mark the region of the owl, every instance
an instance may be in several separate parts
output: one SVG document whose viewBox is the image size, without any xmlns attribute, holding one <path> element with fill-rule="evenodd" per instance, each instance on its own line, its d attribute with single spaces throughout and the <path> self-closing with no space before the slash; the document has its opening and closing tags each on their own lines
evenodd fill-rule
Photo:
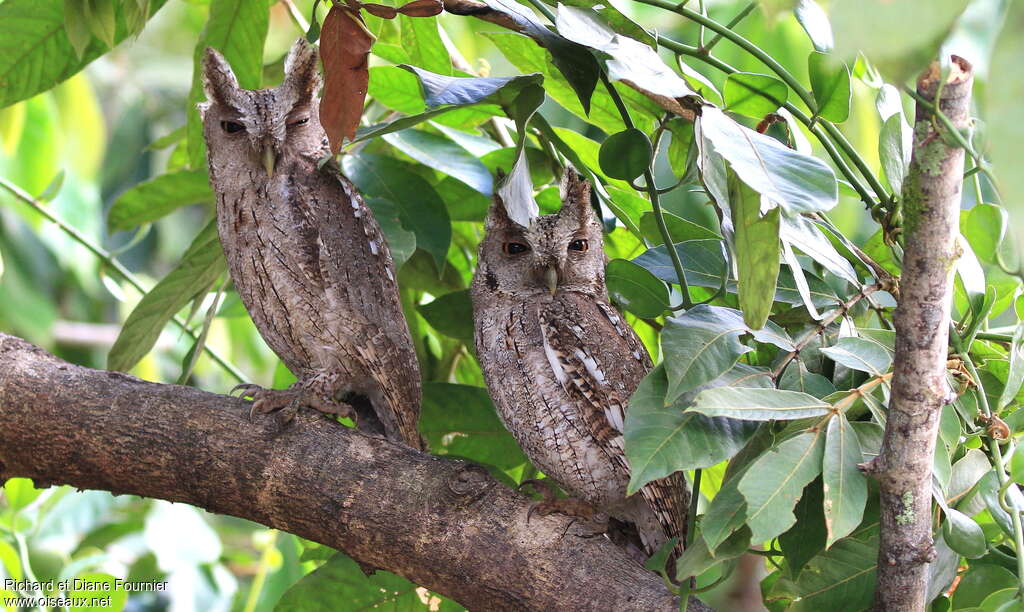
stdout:
<svg viewBox="0 0 1024 612">
<path fill-rule="evenodd" d="M 496 198 L 488 214 L 471 289 L 477 355 L 498 414 L 533 463 L 573 498 L 546 503 L 546 510 L 586 516 L 578 510 L 580 500 L 596 511 L 635 526 L 648 556 L 673 536 L 682 539 L 689 494 L 682 473 L 646 484 L 636 495 L 626 496 L 630 467 L 624 453 L 623 426 L 629 398 L 653 364 L 640 340 L 608 300 L 604 276 L 605 262 L 601 226 L 590 204 L 590 186 L 569 168 L 563 180 L 561 211 L 540 217 L 525 228 L 510 219 L 500 198 Z"/>
<path fill-rule="evenodd" d="M 329 155 L 327 138 L 318 118 L 318 91 L 321 84 L 316 49 L 300 38 L 286 57 L 284 82 L 274 89 L 242 90 L 228 63 L 218 52 L 208 48 L 203 61 L 203 84 L 208 101 L 200 104 L 211 184 L 216 194 L 218 230 L 234 285 L 264 340 L 298 379 L 288 390 L 271 390 L 245 384 L 243 394 L 253 397 L 253 412 L 278 412 L 285 423 L 303 406 L 354 418 L 360 428 L 421 449 L 417 423 L 422 396 L 418 363 L 400 302 L 393 259 L 378 223 L 353 185 L 342 175 L 336 163 L 318 164 Z"/>
</svg>

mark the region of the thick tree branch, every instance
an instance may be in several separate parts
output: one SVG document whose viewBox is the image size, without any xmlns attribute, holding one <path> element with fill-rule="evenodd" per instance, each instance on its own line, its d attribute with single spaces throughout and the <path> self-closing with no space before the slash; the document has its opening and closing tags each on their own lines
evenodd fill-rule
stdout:
<svg viewBox="0 0 1024 612">
<path fill-rule="evenodd" d="M 896 333 L 894 371 L 889 414 L 880 455 L 866 468 L 880 480 L 881 506 L 881 532 L 875 610 L 917 611 L 926 609 L 927 564 L 935 559 L 931 519 L 932 464 L 941 407 L 949 400 L 946 373 L 952 292 L 952 276 L 959 253 L 957 242 L 964 155 L 963 149 L 944 138 L 932 112 L 924 105 L 918 104 L 915 121 L 913 155 L 903 192 L 906 243 L 899 303 L 894 315 Z M 954 56 L 949 78 L 944 81 L 936 62 L 918 79 L 918 92 L 925 100 L 938 100 L 935 107 L 951 119 L 958 130 L 968 126 L 972 75 L 970 63 Z"/>
<path fill-rule="evenodd" d="M 569 519 L 556 515 L 526 519 L 531 500 L 501 485 L 476 465 L 426 455 L 378 438 L 368 437 L 315 414 L 301 414 L 280 433 L 269 418 L 248 422 L 248 405 L 241 400 L 179 386 L 145 382 L 127 375 L 73 366 L 22 340 L 0 333 L 0 480 L 16 476 L 32 478 L 38 486 L 62 484 L 189 503 L 214 512 L 246 518 L 340 549 L 365 565 L 387 569 L 478 610 L 675 610 L 678 604 L 656 575 L 643 569 L 607 540 L 564 535 Z"/>
</svg>

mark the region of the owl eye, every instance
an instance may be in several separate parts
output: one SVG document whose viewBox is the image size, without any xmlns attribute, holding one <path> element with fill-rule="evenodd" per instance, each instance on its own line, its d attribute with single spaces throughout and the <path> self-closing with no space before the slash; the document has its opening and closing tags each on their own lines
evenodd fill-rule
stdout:
<svg viewBox="0 0 1024 612">
<path fill-rule="evenodd" d="M 230 121 L 221 121 L 221 126 L 224 131 L 228 133 L 235 133 L 246 130 L 242 124 L 236 122 Z"/>
<path fill-rule="evenodd" d="M 589 247 L 588 241 L 585 239 L 576 239 L 569 243 L 568 249 L 571 250 L 583 252 L 587 251 Z"/>
<path fill-rule="evenodd" d="M 289 125 L 292 126 L 297 126 L 305 124 L 309 121 L 309 117 L 305 117 L 290 123 Z"/>
<path fill-rule="evenodd" d="M 508 242 L 503 244 L 503 248 L 504 252 L 509 255 L 514 255 L 524 253 L 529 251 L 529 247 L 525 244 L 517 242 Z"/>
</svg>

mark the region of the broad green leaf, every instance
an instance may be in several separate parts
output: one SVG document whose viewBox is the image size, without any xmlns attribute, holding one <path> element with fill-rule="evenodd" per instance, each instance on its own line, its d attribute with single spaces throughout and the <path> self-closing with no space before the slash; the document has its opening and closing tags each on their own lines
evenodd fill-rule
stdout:
<svg viewBox="0 0 1024 612">
<path fill-rule="evenodd" d="M 627 80 L 647 91 L 672 98 L 684 97 L 693 94 L 683 79 L 664 63 L 654 49 L 636 40 L 615 32 L 604 23 L 596 13 L 571 6 L 558 5 L 555 24 L 559 34 L 574 42 L 606 54 L 605 62 L 608 78 L 613 81 Z"/>
<path fill-rule="evenodd" d="M 998 565 L 983 563 L 970 564 L 969 569 L 963 575 L 953 595 L 953 610 L 968 610 L 980 605 L 982 601 L 995 592 L 1007 588 L 1015 588 L 1019 585 L 1017 579 L 1012 572 Z"/>
<path fill-rule="evenodd" d="M 0 562 L 8 576 L 16 580 L 22 580 L 24 575 L 18 551 L 9 543 L 5 540 L 0 539 Z"/>
<path fill-rule="evenodd" d="M 954 508 L 944 508 L 946 519 L 943 524 L 943 536 L 951 549 L 968 558 L 979 558 L 987 552 L 986 538 L 981 526 L 971 518 Z"/>
<path fill-rule="evenodd" d="M 694 124 L 681 118 L 677 117 L 668 121 L 666 125 L 667 131 L 672 135 L 667 154 L 669 165 L 676 176 L 683 177 L 692 182 L 696 182 L 696 157 L 697 149 L 694 142 Z"/>
<path fill-rule="evenodd" d="M 727 110 L 759 119 L 778 110 L 788 99 L 788 86 L 777 78 L 762 74 L 742 72 L 738 72 L 729 75 L 724 85 L 723 94 Z"/>
<path fill-rule="evenodd" d="M 420 610 L 433 609 L 452 612 L 463 609 L 453 602 L 428 591 L 426 597 L 437 600 L 436 607 L 424 605 L 421 598 L 422 589 L 400 576 L 381 570 L 367 576 L 356 562 L 342 553 L 337 553 L 324 564 L 295 583 L 282 595 L 275 608 L 297 612 L 314 612 L 326 610 L 359 610 L 385 608 L 395 610 Z"/>
<path fill-rule="evenodd" d="M 733 456 L 745 445 L 757 428 L 758 424 L 725 418 L 710 418 L 687 409 L 697 391 L 685 394 L 674 402 L 665 401 L 668 382 L 663 365 L 659 366 L 646 376 L 632 396 L 626 416 L 624 437 L 627 458 L 631 467 L 631 477 L 628 490 L 631 494 L 648 482 L 668 475 L 676 471 L 709 467 Z M 768 372 L 738 363 L 732 369 L 708 384 L 707 386 L 770 387 L 771 381 Z"/>
<path fill-rule="evenodd" d="M 491 173 L 478 159 L 452 140 L 443 136 L 419 130 L 406 129 L 385 135 L 383 139 L 396 148 L 417 161 L 460 180 L 485 196 L 491 196 L 493 186 Z"/>
<path fill-rule="evenodd" d="M 760 329 L 765 325 L 772 308 L 780 266 L 779 255 L 780 209 L 776 206 L 761 216 L 761 196 L 738 179 L 735 174 L 730 174 L 729 183 L 730 196 L 729 202 L 734 228 L 734 241 L 738 296 L 745 323 L 753 329 Z"/>
<path fill-rule="evenodd" d="M 1024 605 L 1017 599 L 1018 593 L 1018 589 L 1014 588 L 1005 588 L 994 592 L 986 597 L 977 608 L 979 612 L 1020 612 Z"/>
<path fill-rule="evenodd" d="M 752 543 L 760 543 L 773 538 L 787 530 L 796 520 L 792 510 L 806 485 L 821 473 L 824 447 L 824 437 L 820 430 L 801 433 L 781 443 L 774 449 L 764 454 L 752 465 L 739 484 L 739 490 L 747 503 L 747 523 L 752 532 Z"/>
<path fill-rule="evenodd" d="M 734 310 L 708 305 L 699 305 L 681 315 L 667 319 L 661 337 L 664 360 L 669 385 L 666 397 L 667 402 L 673 402 L 682 394 L 713 380 L 733 367 L 740 357 L 752 349 L 739 342 L 739 337 L 748 330 Z"/>
<path fill-rule="evenodd" d="M 779 388 L 806 393 L 820 399 L 827 397 L 836 391 L 835 385 L 827 378 L 819 374 L 809 372 L 801 359 L 796 361 L 788 366 L 779 380 Z"/>
<path fill-rule="evenodd" d="M 970 244 L 976 256 L 982 261 L 991 263 L 995 261 L 995 254 L 1005 235 L 1009 220 L 1007 211 L 1002 207 L 989 204 L 979 203 L 970 209 L 961 213 L 960 224 L 961 232 Z"/>
<path fill-rule="evenodd" d="M 733 533 L 744 525 L 748 517 L 747 505 L 738 488 L 740 482 L 749 469 L 749 465 L 747 469 L 729 477 L 707 507 L 702 520 L 700 532 L 709 550 L 715 550 Z"/>
<path fill-rule="evenodd" d="M 522 32 L 536 41 L 550 52 L 553 62 L 575 92 L 584 112 L 589 113 L 591 99 L 599 77 L 599 69 L 596 58 L 587 48 L 561 33 L 557 34 L 538 21 L 531 10 L 512 0 L 485 0 L 491 8 L 507 14 L 519 25 Z"/>
<path fill-rule="evenodd" d="M 815 223 L 802 216 L 788 217 L 782 219 L 780 234 L 783 240 L 797 248 L 820 264 L 828 271 L 856 286 L 860 285 L 860 280 L 849 260 L 842 256 L 832 243 L 822 232 Z"/>
<path fill-rule="evenodd" d="M 67 36 L 63 0 L 8 0 L 0 4 L 0 46 L 0 109 L 50 89 L 78 72 L 108 50 L 107 45 L 93 37 L 86 45 L 81 54 L 77 54 Z M 116 24 L 115 43 L 120 42 L 130 34 L 119 9 Z M 151 0 L 149 16 L 153 15 L 162 7 L 166 0 Z"/>
<path fill-rule="evenodd" d="M 661 315 L 669 305 L 669 295 L 665 284 L 644 268 L 628 260 L 614 259 L 607 264 L 605 274 L 608 291 L 612 300 L 637 316 L 643 318 L 655 318 Z"/>
<path fill-rule="evenodd" d="M 86 48 L 93 39 L 88 16 L 88 0 L 65 0 L 64 5 L 65 31 L 70 42 L 75 51 L 77 58 L 81 59 Z"/>
<path fill-rule="evenodd" d="M 823 497 L 822 482 L 820 477 L 804 488 L 803 494 L 794 509 L 796 520 L 795 524 L 778 538 L 779 546 L 783 553 L 790 576 L 796 577 L 809 561 L 826 549 L 827 531 L 823 509 Z"/>
<path fill-rule="evenodd" d="M 828 550 L 810 560 L 795 582 L 797 595 L 801 598 L 786 610 L 795 612 L 820 612 L 824 610 L 867 610 L 873 598 L 878 552 L 878 540 L 876 536 L 865 540 L 847 537 L 837 542 Z"/>
<path fill-rule="evenodd" d="M 511 171 L 499 186 L 497 193 L 510 219 L 521 226 L 528 227 L 539 214 L 539 206 L 533 194 L 534 190 L 527 155 L 525 149 L 528 139 L 527 125 L 545 99 L 544 90 L 538 85 L 532 85 L 523 89 L 508 110 L 510 117 L 515 122 L 518 139 L 516 146 L 516 160 Z"/>
<path fill-rule="evenodd" d="M 108 356 L 108 369 L 116 371 L 127 371 L 151 350 L 167 322 L 188 303 L 211 286 L 226 270 L 226 265 L 217 231 L 216 220 L 211 220 L 197 235 L 176 266 L 142 298 L 125 322 Z"/>
<path fill-rule="evenodd" d="M 1011 517 L 1003 508 L 999 500 L 999 492 L 1001 488 L 997 474 L 992 470 L 983 475 L 978 485 L 978 491 L 982 498 L 988 511 L 994 520 L 1007 535 L 1012 537 L 1014 533 L 1013 523 Z M 1024 497 L 1017 485 L 1012 485 L 1007 489 L 1006 501 L 1010 508 L 1017 508 L 1024 511 Z"/>
<path fill-rule="evenodd" d="M 836 541 L 848 535 L 861 523 L 867 499 L 867 480 L 857 467 L 863 458 L 858 436 L 844 414 L 840 412 L 830 419 L 827 427 L 822 476 L 824 497 L 823 503 L 824 513 L 828 534 L 827 547 L 831 547 Z"/>
<path fill-rule="evenodd" d="M 936 559 L 927 565 L 927 590 L 926 601 L 934 601 L 942 593 L 947 591 L 957 576 L 961 559 L 959 554 L 951 550 L 940 531 L 934 539 L 936 554 Z M 934 604 L 931 611 L 938 612 Z"/>
<path fill-rule="evenodd" d="M 1002 392 L 996 405 L 997 410 L 1001 410 L 1013 402 L 1024 385 L 1024 323 L 1018 322 L 1018 326 L 1009 349 L 1007 372 L 1006 378 Z"/>
<path fill-rule="evenodd" d="M 718 233 L 705 227 L 663 210 L 662 215 L 673 243 L 678 243 L 693 240 L 720 240 L 723 238 Z M 647 211 L 640 216 L 639 227 L 644 238 L 654 245 L 664 244 L 661 233 L 658 227 L 655 212 Z"/>
<path fill-rule="evenodd" d="M 886 349 L 876 342 L 864 338 L 854 337 L 846 337 L 840 339 L 835 345 L 821 349 L 821 352 L 837 363 L 852 369 L 866 372 L 874 376 L 879 376 L 887 372 L 892 364 L 892 356 Z"/>
<path fill-rule="evenodd" d="M 345 155 L 342 160 L 345 175 L 356 184 L 362 193 L 370 197 L 387 199 L 399 207 L 401 221 L 404 227 L 415 234 L 417 246 L 432 255 L 439 271 L 443 268 L 451 238 L 451 225 L 444 203 L 430 184 L 411 169 L 409 165 L 396 159 L 375 154 L 360 153 Z"/>
<path fill-rule="evenodd" d="M 651 142 L 642 131 L 632 128 L 610 135 L 601 145 L 599 155 L 599 163 L 602 171 L 609 177 L 622 180 L 630 181 L 640 176 L 649 168 L 654 155 Z"/>
<path fill-rule="evenodd" d="M 657 42 L 655 36 L 648 31 L 644 27 L 628 17 L 626 13 L 627 9 L 624 0 L 610 0 L 606 2 L 599 0 L 567 0 L 564 4 L 576 7 L 593 10 L 614 30 L 619 33 L 642 42 L 656 50 Z"/>
<path fill-rule="evenodd" d="M 365 196 L 364 200 L 373 213 L 384 235 L 396 269 L 397 271 L 412 256 L 416 249 L 416 235 L 403 227 L 401 220 L 401 215 L 399 207 L 391 201 L 384 198 Z"/>
<path fill-rule="evenodd" d="M 911 158 L 912 146 L 912 132 L 900 112 L 893 114 L 884 120 L 879 135 L 879 156 L 884 176 L 895 194 L 900 194 L 908 171 Z"/>
<path fill-rule="evenodd" d="M 839 123 L 845 121 L 849 118 L 852 97 L 849 70 L 844 62 L 829 54 L 813 51 L 808 58 L 808 71 L 816 106 L 816 114 L 821 117 L 830 121 Z"/>
<path fill-rule="evenodd" d="M 744 554 L 749 550 L 750 542 L 750 530 L 744 527 L 733 533 L 712 552 L 702 537 L 696 537 L 692 545 L 688 546 L 684 552 L 677 561 L 676 568 L 676 579 L 681 582 L 700 575 L 716 565 Z"/>
<path fill-rule="evenodd" d="M 650 202 L 630 189 L 624 189 L 610 185 L 606 187 L 608 197 L 600 199 L 634 236 L 640 239 L 644 238 L 639 224 L 642 220 L 642 214 L 650 208 Z M 595 190 L 600 194 L 601 190 Z"/>
<path fill-rule="evenodd" d="M 409 63 L 438 74 L 452 75 L 452 62 L 439 33 L 439 23 L 436 17 L 410 17 L 400 13 L 398 20 L 401 30 L 401 40 L 402 46 L 409 56 Z"/>
<path fill-rule="evenodd" d="M 202 83 L 202 59 L 207 47 L 218 50 L 228 61 L 242 89 L 257 89 L 262 85 L 263 63 L 263 46 L 269 27 L 269 0 L 211 0 L 209 4 L 209 14 L 206 25 L 194 51 L 192 84 L 187 103 L 187 122 L 189 166 L 194 169 L 204 168 L 206 164 L 202 122 L 195 105 L 205 98 Z"/>
<path fill-rule="evenodd" d="M 460 106 L 483 103 L 506 105 L 513 103 L 524 89 L 540 84 L 543 78 L 540 74 L 529 74 L 511 77 L 454 77 L 433 73 L 417 67 L 404 65 L 398 67 L 409 71 L 416 75 L 422 88 L 424 102 L 430 108 L 446 105 Z"/>
<path fill-rule="evenodd" d="M 43 489 L 35 489 L 32 479 L 24 478 L 9 478 L 3 485 L 4 498 L 9 508 L 15 511 L 22 509 L 32 503 L 42 493 Z"/>
<path fill-rule="evenodd" d="M 714 165 L 714 154 L 721 156 L 744 182 L 792 215 L 803 213 L 829 210 L 837 203 L 838 187 L 833 170 L 819 159 L 792 150 L 773 138 L 744 127 L 713 106 L 703 105 L 698 121 L 697 130 L 702 172 L 706 182 L 710 165 Z M 712 190 L 716 198 L 724 200 L 724 184 Z"/>
<path fill-rule="evenodd" d="M 435 123 L 430 124 L 454 142 L 473 155 L 481 158 L 496 151 L 503 150 L 502 145 L 494 140 L 490 137 L 481 136 L 474 132 L 472 133 Z M 536 148 L 530 150 L 540 152 Z M 507 147 L 504 149 L 511 149 L 511 147 Z"/>
<path fill-rule="evenodd" d="M 762 389 L 738 389 L 724 387 L 705 390 L 698 395 L 689 410 L 713 417 L 720 416 L 754 421 L 791 420 L 822 416 L 830 413 L 831 405 L 805 393 L 770 388 Z"/>
<path fill-rule="evenodd" d="M 441 295 L 428 304 L 417 305 L 416 309 L 434 329 L 445 335 L 461 341 L 472 350 L 474 346 L 473 309 L 468 290 L 462 290 Z"/>
<path fill-rule="evenodd" d="M 418 78 L 415 72 L 396 66 L 374 66 L 369 68 L 370 79 L 367 93 L 372 98 L 389 109 L 409 115 L 420 114 L 424 110 L 425 104 L 423 92 Z M 377 126 L 372 126 L 363 130 L 372 130 Z"/>
<path fill-rule="evenodd" d="M 420 421 L 420 430 L 434 453 L 464 458 L 506 470 L 528 463 L 516 441 L 503 425 L 496 414 L 486 388 L 435 382 L 426 382 L 423 388 L 423 406 Z M 453 411 L 452 406 L 459 406 Z"/>
<path fill-rule="evenodd" d="M 1010 463 L 1010 474 L 1015 482 L 1019 484 L 1024 482 L 1024 444 L 1018 444 L 1011 456 Z"/>
<path fill-rule="evenodd" d="M 116 43 L 116 23 L 115 4 L 114 0 L 87 0 L 85 15 L 91 32 L 108 47 L 112 48 Z"/>
<path fill-rule="evenodd" d="M 76 611 L 87 612 L 119 612 L 124 609 L 128 599 L 129 592 L 117 584 L 117 579 L 111 574 L 92 572 L 75 576 L 69 583 L 73 587 L 77 586 L 80 588 L 71 588 L 65 591 L 66 597 L 82 601 L 104 601 L 101 605 L 77 605 L 70 608 Z"/>
<path fill-rule="evenodd" d="M 815 0 L 799 0 L 795 10 L 796 18 L 807 34 L 816 50 L 820 52 L 829 52 L 835 44 L 832 30 L 827 14 Z"/>
<path fill-rule="evenodd" d="M 107 214 L 107 224 L 111 232 L 127 230 L 143 224 L 152 222 L 163 217 L 179 207 L 197 202 L 212 202 L 214 196 L 210 187 L 206 169 L 197 170 L 184 170 L 161 175 L 134 186 L 121 194 L 113 204 Z"/>
</svg>

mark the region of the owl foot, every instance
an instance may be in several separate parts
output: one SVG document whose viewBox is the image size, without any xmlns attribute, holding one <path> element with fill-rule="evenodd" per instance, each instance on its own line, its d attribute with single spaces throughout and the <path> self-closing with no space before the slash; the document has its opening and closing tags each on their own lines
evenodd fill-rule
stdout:
<svg viewBox="0 0 1024 612">
<path fill-rule="evenodd" d="M 570 527 L 577 524 L 580 528 L 577 534 L 585 538 L 605 533 L 608 528 L 608 516 L 584 501 L 576 498 L 556 498 L 554 489 L 550 482 L 543 480 L 527 480 L 520 484 L 519 489 L 528 484 L 543 497 L 542 501 L 534 502 L 529 509 L 527 516 L 527 524 L 534 513 L 543 516 L 558 513 L 572 518 L 563 535 L 567 533 Z"/>
<path fill-rule="evenodd" d="M 253 384 L 243 384 L 235 387 L 231 392 L 241 391 L 240 397 L 252 397 L 252 404 L 249 417 L 251 422 L 254 414 L 267 414 L 273 412 L 277 412 L 277 419 L 280 425 L 285 425 L 293 420 L 300 407 L 308 407 L 323 413 L 356 419 L 355 410 L 347 403 L 327 399 L 307 388 L 298 384 L 284 390 L 272 389 L 266 389 Z"/>
</svg>

